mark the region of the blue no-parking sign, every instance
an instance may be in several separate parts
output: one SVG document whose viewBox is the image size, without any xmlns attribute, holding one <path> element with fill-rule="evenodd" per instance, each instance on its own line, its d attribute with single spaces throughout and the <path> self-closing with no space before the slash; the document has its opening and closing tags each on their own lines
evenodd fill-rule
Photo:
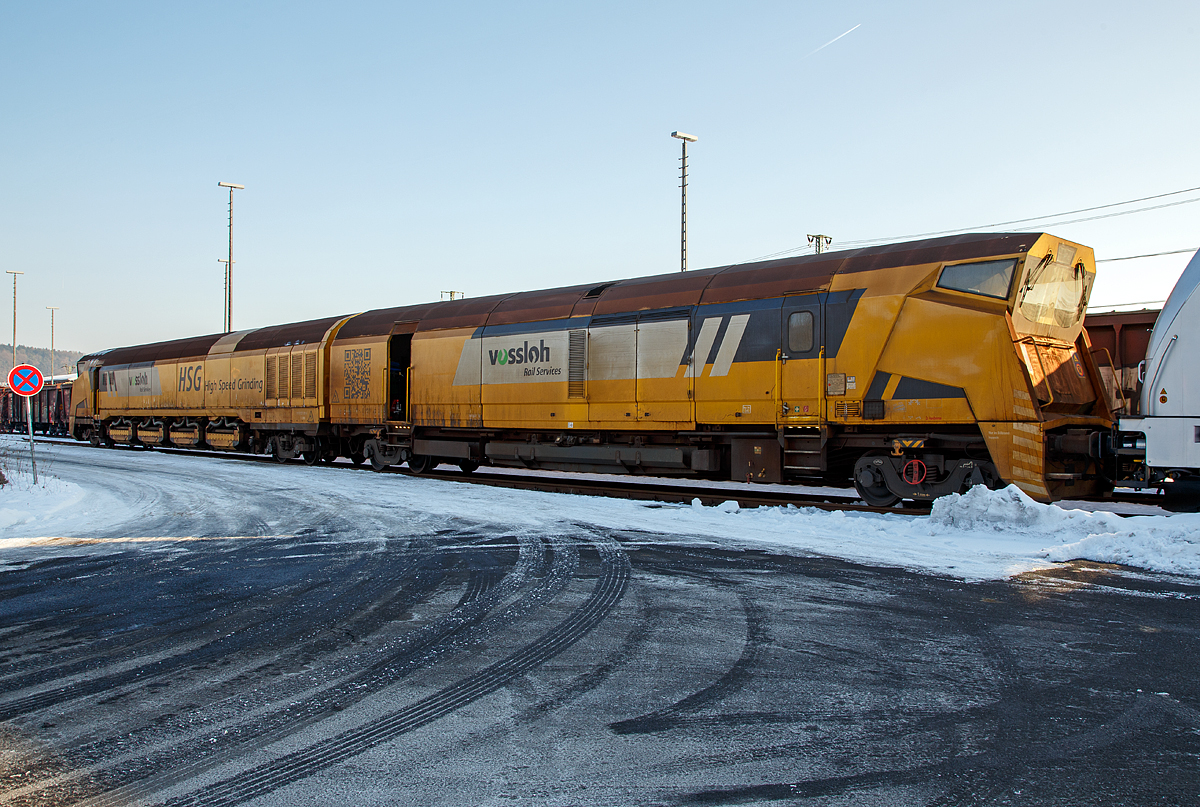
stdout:
<svg viewBox="0 0 1200 807">
<path fill-rule="evenodd" d="M 26 364 L 13 367 L 8 376 L 8 384 L 15 393 L 24 397 L 30 397 L 37 394 L 42 388 L 44 384 L 44 378 L 41 372 L 35 367 Z"/>
<path fill-rule="evenodd" d="M 18 395 L 28 398 L 35 395 L 43 388 L 44 378 L 41 371 L 31 365 L 18 365 L 11 370 L 8 376 L 8 382 L 11 389 Z M 34 455 L 34 445 L 32 415 L 32 406 L 26 406 L 27 413 L 33 482 L 36 486 L 38 480 L 36 462 Z"/>
</svg>

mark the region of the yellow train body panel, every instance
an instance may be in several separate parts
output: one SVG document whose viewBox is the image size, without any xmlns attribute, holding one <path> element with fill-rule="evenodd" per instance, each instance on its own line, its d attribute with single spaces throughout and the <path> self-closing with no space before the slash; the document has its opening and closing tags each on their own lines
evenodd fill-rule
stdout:
<svg viewBox="0 0 1200 807">
<path fill-rule="evenodd" d="M 1040 500 L 1105 486 L 1087 440 L 1113 423 L 1081 320 L 1096 268 L 1091 249 L 1044 233 L 969 235 L 577 287 L 368 311 L 358 315 L 132 348 L 88 356 L 74 394 L 79 433 L 154 444 L 211 431 L 210 445 L 274 451 L 280 456 L 369 458 L 379 467 L 406 461 L 417 471 L 431 459 L 547 467 L 700 474 L 763 481 L 787 481 L 829 475 L 853 478 L 866 499 L 925 498 L 969 484 L 1011 482 Z"/>
</svg>

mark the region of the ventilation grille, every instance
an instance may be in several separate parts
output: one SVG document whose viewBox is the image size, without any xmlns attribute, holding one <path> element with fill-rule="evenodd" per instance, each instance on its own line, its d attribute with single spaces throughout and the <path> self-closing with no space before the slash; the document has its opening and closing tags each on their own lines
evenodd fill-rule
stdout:
<svg viewBox="0 0 1200 807">
<path fill-rule="evenodd" d="M 293 353 L 290 358 L 290 397 L 294 399 L 301 398 L 303 375 L 303 354 Z"/>
<path fill-rule="evenodd" d="M 586 394 L 587 340 L 587 332 L 583 330 L 570 330 L 569 338 L 568 397 L 573 398 L 584 398 Z"/>
<path fill-rule="evenodd" d="M 643 312 L 638 315 L 638 322 L 665 321 L 685 319 L 689 319 L 693 310 L 688 307 L 682 307 L 649 312 Z"/>
<path fill-rule="evenodd" d="M 861 401 L 837 401 L 835 404 L 835 417 L 842 418 L 857 418 L 861 417 Z"/>
<path fill-rule="evenodd" d="M 312 399 L 316 398 L 317 377 L 317 354 L 314 352 L 305 353 L 304 392 L 304 397 Z"/>
<path fill-rule="evenodd" d="M 270 399 L 274 399 L 278 397 L 277 392 L 277 356 L 269 356 L 266 361 L 265 378 L 265 398 Z"/>
<path fill-rule="evenodd" d="M 284 399 L 288 398 L 289 386 L 288 356 L 285 354 L 278 356 L 278 377 L 277 386 L 278 398 Z"/>
</svg>

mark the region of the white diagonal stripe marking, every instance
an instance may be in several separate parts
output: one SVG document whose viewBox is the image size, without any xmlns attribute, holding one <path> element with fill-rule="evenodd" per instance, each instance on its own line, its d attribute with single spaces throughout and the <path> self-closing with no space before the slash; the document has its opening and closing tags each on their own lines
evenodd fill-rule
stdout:
<svg viewBox="0 0 1200 807">
<path fill-rule="evenodd" d="M 732 316 L 710 373 L 710 377 L 726 376 L 729 371 L 742 338 L 750 315 L 746 314 Z"/>
</svg>

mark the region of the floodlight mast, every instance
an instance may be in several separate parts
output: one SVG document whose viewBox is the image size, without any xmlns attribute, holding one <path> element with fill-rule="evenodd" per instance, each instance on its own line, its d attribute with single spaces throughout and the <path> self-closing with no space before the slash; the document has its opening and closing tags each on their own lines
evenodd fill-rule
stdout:
<svg viewBox="0 0 1200 807">
<path fill-rule="evenodd" d="M 60 308 L 56 306 L 46 306 L 46 309 L 50 311 L 50 315 L 51 338 L 50 343 L 51 355 L 50 376 L 49 380 L 53 382 L 55 363 L 55 312 Z"/>
<path fill-rule="evenodd" d="M 13 367 L 17 367 L 17 340 L 16 336 L 17 332 L 17 276 L 25 274 L 22 271 L 6 270 L 9 274 L 13 275 L 13 341 L 12 345 L 13 357 Z"/>
<path fill-rule="evenodd" d="M 233 297 L 232 280 L 233 261 L 232 252 L 232 212 L 233 190 L 238 189 L 244 189 L 243 185 L 218 181 L 218 187 L 229 188 L 229 220 L 228 255 L 226 265 L 226 284 L 225 315 L 224 329 L 226 333 L 232 332 L 233 328 L 232 311 Z"/>
<path fill-rule="evenodd" d="M 682 151 L 681 162 L 681 182 L 682 196 L 681 219 L 681 271 L 687 271 L 687 147 L 687 142 L 697 142 L 699 137 L 679 131 L 671 133 L 672 137 L 681 140 Z"/>
</svg>

